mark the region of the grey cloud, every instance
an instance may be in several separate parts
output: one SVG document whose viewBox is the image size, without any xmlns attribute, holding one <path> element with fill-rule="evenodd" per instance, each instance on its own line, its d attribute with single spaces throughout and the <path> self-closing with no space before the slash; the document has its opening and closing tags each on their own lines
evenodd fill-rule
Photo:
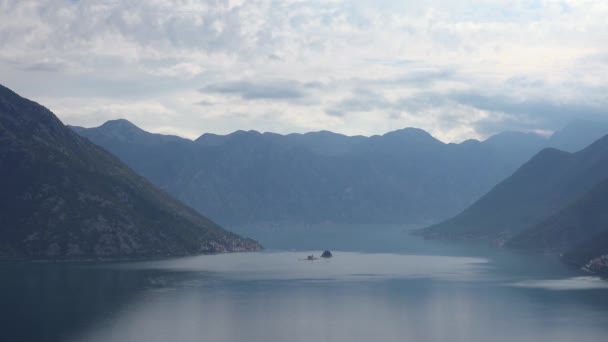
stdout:
<svg viewBox="0 0 608 342">
<path fill-rule="evenodd" d="M 143 2 L 123 1 L 82 1 L 64 0 L 0 1 L 0 72 L 5 82 L 34 95 L 62 98 L 68 103 L 74 98 L 109 98 L 122 102 L 164 99 L 167 107 L 189 118 L 183 127 L 187 132 L 203 111 L 216 119 L 218 127 L 231 130 L 267 127 L 270 121 L 281 122 L 284 132 L 306 129 L 344 129 L 352 132 L 369 133 L 377 129 L 367 122 L 381 112 L 388 118 L 401 116 L 403 123 L 408 124 L 469 128 L 492 133 L 506 129 L 550 129 L 576 117 L 592 118 L 607 117 L 606 87 L 600 88 L 608 70 L 608 56 L 601 30 L 605 25 L 605 6 L 591 3 L 573 6 L 576 15 L 564 18 L 519 4 L 506 6 L 493 2 L 434 1 L 432 15 L 426 16 L 430 4 L 389 0 L 328 1 L 186 1 L 164 0 Z M 239 109 L 247 106 L 248 119 L 238 121 L 225 118 L 233 103 Z M 548 50 L 552 56 L 561 54 L 565 53 L 558 64 L 542 64 Z M 230 101 L 215 101 L 214 97 L 191 93 L 198 87 L 203 94 L 230 96 Z M 273 121 L 261 115 L 276 109 L 278 101 L 282 110 Z M 345 120 L 328 120 L 324 115 L 343 117 L 352 112 L 364 113 Z M 580 25 L 581 30 L 566 30 L 567 26 L 556 25 L 562 20 Z M 300 106 L 316 104 L 306 108 L 307 118 L 297 118 L 283 112 L 305 113 Z M 189 65 L 201 66 L 189 77 L 181 77 Z M 521 63 L 510 62 L 509 54 L 523 53 Z M 341 126 L 323 127 L 336 121 Z M 568 94 L 568 98 L 559 98 L 556 93 Z M 268 79 L 279 74 L 282 79 Z"/>
<path fill-rule="evenodd" d="M 51 62 L 44 61 L 40 62 L 37 62 L 29 64 L 23 65 L 20 68 L 23 70 L 28 71 L 51 72 L 56 72 L 64 70 L 66 67 L 66 63 L 56 62 Z"/>
<path fill-rule="evenodd" d="M 338 85 L 334 84 L 330 86 L 335 87 L 341 86 L 353 89 L 350 97 L 341 101 L 326 109 L 325 113 L 331 116 L 344 116 L 351 112 L 368 112 L 376 110 L 395 111 L 409 110 L 413 112 L 430 107 L 444 104 L 447 100 L 444 94 L 423 89 L 432 89 L 432 85 L 438 81 L 457 80 L 463 80 L 455 69 L 414 69 L 396 76 L 379 79 L 352 79 Z M 389 88 L 399 88 L 402 87 L 414 87 L 420 90 L 414 96 L 402 98 L 395 101 L 390 101 L 382 94 L 382 90 Z M 415 62 L 406 61 L 407 64 Z"/>
<path fill-rule="evenodd" d="M 253 81 L 241 80 L 239 81 L 230 81 L 211 84 L 204 87 L 198 90 L 203 93 L 211 93 L 237 96 L 246 100 L 257 100 L 261 99 L 272 100 L 287 100 L 302 99 L 308 96 L 308 91 L 321 85 L 313 82 L 304 83 L 288 80 L 258 81 Z"/>
<path fill-rule="evenodd" d="M 575 117 L 597 118 L 608 116 L 608 108 L 603 108 L 599 106 L 595 106 L 585 103 L 558 103 L 550 100 L 542 99 L 526 99 L 520 100 L 514 99 L 504 96 L 491 96 L 474 93 L 456 93 L 449 96 L 460 103 L 484 110 L 507 113 L 516 116 L 524 117 L 532 119 L 550 121 Z"/>
<path fill-rule="evenodd" d="M 503 96 L 492 96 L 474 93 L 456 93 L 448 96 L 453 100 L 459 103 L 483 110 L 503 113 L 507 116 L 498 121 L 494 118 L 479 121 L 476 125 L 477 131 L 484 134 L 505 130 L 547 129 L 552 130 L 559 128 L 568 122 L 577 119 L 604 120 L 608 117 L 608 108 L 586 103 L 558 103 L 551 100 L 540 98 L 519 100 Z"/>
<path fill-rule="evenodd" d="M 474 92 L 463 92 L 437 93 L 430 92 L 402 100 L 398 101 L 398 107 L 413 112 L 435 107 L 448 109 L 452 106 L 459 105 L 491 112 L 489 116 L 470 123 L 476 132 L 484 136 L 490 135 L 505 131 L 557 130 L 573 120 L 586 119 L 596 121 L 605 121 L 608 117 L 608 108 L 592 102 L 565 102 L 561 103 L 549 98 L 541 97 L 522 99 L 518 99 L 503 95 L 490 95 Z M 516 82 L 526 84 L 530 87 L 542 87 L 542 81 L 524 79 Z M 451 118 L 445 112 L 441 117 L 458 125 L 460 117 Z"/>
<path fill-rule="evenodd" d="M 199 101 L 193 104 L 196 104 L 194 105 L 205 106 L 212 106 L 215 104 L 209 101 L 201 100 L 203 101 Z"/>
<path fill-rule="evenodd" d="M 0 58 L 0 62 L 3 62 L 9 65 L 13 66 L 17 69 L 24 71 L 43 72 L 55 72 L 64 71 L 69 69 L 69 63 L 58 59 L 51 59 L 45 58 L 36 60 L 34 59 L 20 59 L 22 60 L 14 59 L 4 59 Z"/>
<path fill-rule="evenodd" d="M 460 78 L 454 69 L 414 69 L 396 76 L 379 79 L 367 79 L 357 78 L 341 81 L 335 81 L 327 83 L 317 81 L 303 82 L 292 80 L 241 80 L 220 82 L 209 84 L 199 89 L 200 93 L 207 93 L 237 96 L 245 100 L 259 100 L 312 101 L 310 96 L 312 91 L 321 90 L 330 92 L 339 89 L 352 89 L 352 96 L 337 103 L 326 109 L 325 113 L 331 116 L 343 116 L 351 112 L 367 112 L 379 109 L 401 110 L 406 109 L 413 110 L 444 102 L 440 95 L 422 91 L 416 97 L 406 98 L 393 102 L 386 99 L 381 91 L 388 87 L 412 87 L 423 88 L 428 87 L 438 81 L 453 80 Z"/>
<path fill-rule="evenodd" d="M 417 112 L 422 111 L 429 108 L 447 106 L 452 104 L 448 97 L 444 93 L 428 91 L 422 91 L 424 92 L 419 92 L 412 96 L 399 99 L 394 104 L 395 108 L 412 112 Z"/>
<path fill-rule="evenodd" d="M 462 115 L 466 115 L 466 108 L 473 108 L 494 113 L 488 117 L 480 119 L 471 124 L 477 132 L 483 135 L 488 135 L 507 130 L 555 130 L 576 119 L 586 119 L 600 121 L 608 119 L 608 107 L 593 103 L 571 102 L 560 103 L 544 97 L 521 99 L 517 99 L 503 95 L 489 95 L 477 92 L 456 92 L 422 91 L 410 96 L 391 101 L 386 98 L 381 92 L 373 91 L 368 88 L 357 88 L 352 92 L 351 96 L 334 104 L 325 110 L 326 115 L 343 117 L 352 112 L 378 112 L 385 113 L 390 117 L 400 112 L 421 113 L 432 108 L 437 108 L 441 110 L 440 116 L 445 127 L 462 124 Z M 524 78 L 519 78 L 507 83 L 525 84 L 531 87 L 542 87 L 543 82 Z M 451 114 L 451 108 L 460 105 L 459 114 Z"/>
<path fill-rule="evenodd" d="M 344 116 L 351 112 L 362 112 L 381 111 L 388 112 L 392 115 L 397 112 L 403 111 L 416 112 L 429 108 L 447 105 L 449 101 L 445 94 L 434 92 L 419 92 L 413 96 L 400 98 L 394 101 L 388 100 L 384 95 L 377 91 L 374 91 L 368 88 L 358 88 L 353 91 L 350 97 L 335 104 L 326 110 L 326 114 L 333 116 Z"/>
<path fill-rule="evenodd" d="M 516 76 L 509 78 L 506 82 L 507 85 L 516 87 L 533 88 L 539 88 L 545 86 L 545 82 L 543 80 L 535 79 L 525 76 Z"/>
<path fill-rule="evenodd" d="M 357 78 L 349 80 L 350 83 L 356 87 L 369 87 L 373 86 L 382 87 L 393 86 L 391 87 L 409 86 L 427 87 L 439 81 L 456 80 L 465 80 L 459 74 L 456 69 L 432 69 L 412 68 L 395 76 L 378 79 L 363 79 Z"/>
<path fill-rule="evenodd" d="M 608 64 L 608 52 L 604 51 L 603 52 L 595 53 L 588 54 L 584 56 L 579 58 L 579 62 L 582 64 L 597 64 L 604 65 Z"/>
<path fill-rule="evenodd" d="M 444 81 L 454 79 L 458 76 L 455 70 L 447 69 L 443 69 L 441 70 L 417 70 L 409 73 L 400 77 L 394 79 L 393 82 L 397 84 L 408 84 L 422 86 L 431 84 L 438 81 Z"/>
<path fill-rule="evenodd" d="M 389 101 L 381 94 L 366 88 L 356 88 L 353 92 L 350 97 L 335 104 L 325 111 L 327 115 L 341 117 L 346 115 L 351 112 L 367 112 L 379 109 L 386 109 L 393 108 L 394 104 Z"/>
<path fill-rule="evenodd" d="M 408 65 L 414 64 L 415 62 L 414 60 L 404 59 L 399 59 L 377 58 L 368 58 L 363 60 L 366 62 L 384 65 L 398 67 L 402 67 Z"/>
</svg>

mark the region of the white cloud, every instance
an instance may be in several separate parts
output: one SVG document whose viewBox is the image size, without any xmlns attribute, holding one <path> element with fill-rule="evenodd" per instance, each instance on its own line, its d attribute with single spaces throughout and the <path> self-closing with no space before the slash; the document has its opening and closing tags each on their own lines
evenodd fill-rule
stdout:
<svg viewBox="0 0 608 342">
<path fill-rule="evenodd" d="M 186 62 L 180 63 L 164 67 L 149 69 L 148 72 L 153 75 L 169 77 L 175 77 L 189 79 L 199 75 L 205 71 L 205 68 L 200 65 Z"/>
<path fill-rule="evenodd" d="M 459 140 L 486 135 L 502 129 L 552 130 L 575 116 L 608 117 L 605 80 L 608 76 L 608 23 L 608 4 L 596 1 L 502 1 L 498 0 L 405 2 L 396 0 L 292 1 L 266 0 L 232 1 L 157 0 L 145 1 L 0 0 L 0 82 L 42 102 L 47 101 L 66 123 L 97 123 L 120 114 L 149 129 L 156 128 L 189 136 L 209 131 L 224 133 L 239 129 L 271 130 L 281 132 L 328 129 L 350 134 L 374 134 L 406 126 L 419 126 L 446 140 Z M 211 85 L 224 89 L 231 84 L 234 91 L 197 92 Z M 302 90 L 303 84 L 317 84 L 318 88 Z M 368 91 L 368 97 L 362 97 L 361 88 Z"/>
</svg>

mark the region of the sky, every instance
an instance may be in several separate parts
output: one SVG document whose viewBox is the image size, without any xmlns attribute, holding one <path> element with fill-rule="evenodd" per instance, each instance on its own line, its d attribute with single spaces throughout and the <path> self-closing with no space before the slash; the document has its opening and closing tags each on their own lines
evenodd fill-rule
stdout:
<svg viewBox="0 0 608 342">
<path fill-rule="evenodd" d="M 108 1 L 89 0 L 0 0 L 0 83 L 48 107 L 66 124 L 93 127 L 111 119 L 124 118 L 149 131 L 195 138 L 206 132 L 223 134 L 242 129 L 285 133 L 327 130 L 350 135 L 374 135 L 406 127 L 421 127 L 445 142 L 458 142 L 470 138 L 482 138 L 506 130 L 530 131 L 548 134 L 575 119 L 608 120 L 608 1 L 546 0 L 449 0 L 410 1 L 400 0 L 301 1 L 257 0 L 201 1 L 185 0 Z"/>
</svg>

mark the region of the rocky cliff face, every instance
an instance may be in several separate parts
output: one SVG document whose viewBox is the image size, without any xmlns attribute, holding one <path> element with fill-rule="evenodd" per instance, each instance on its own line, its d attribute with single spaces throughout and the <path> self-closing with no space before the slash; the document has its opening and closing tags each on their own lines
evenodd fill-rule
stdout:
<svg viewBox="0 0 608 342">
<path fill-rule="evenodd" d="M 110 154 L 67 128 L 47 109 L 16 94 L 7 88 L 0 86 L 0 190 L 0 258 L 5 260 L 28 259 L 64 259 L 152 257 L 254 250 L 262 248 L 258 243 L 226 231 L 213 222 L 157 189 Z"/>
</svg>

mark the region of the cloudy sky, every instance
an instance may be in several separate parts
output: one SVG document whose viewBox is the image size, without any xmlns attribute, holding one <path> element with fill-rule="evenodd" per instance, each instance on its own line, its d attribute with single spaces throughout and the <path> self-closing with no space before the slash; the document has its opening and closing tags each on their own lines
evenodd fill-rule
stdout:
<svg viewBox="0 0 608 342">
<path fill-rule="evenodd" d="M 459 141 L 469 138 L 481 138 L 503 130 L 551 132 L 574 118 L 608 119 L 608 1 L 565 0 L 462 0 L 405 1 L 401 0 L 298 1 L 260 0 L 199 1 L 189 0 L 104 1 L 92 0 L 0 0 L 0 83 L 51 108 L 65 123 L 90 127 L 114 118 L 125 118 L 150 131 L 174 134 L 194 138 L 205 132 L 226 133 L 243 128 L 283 133 L 328 130 L 349 134 L 371 135 L 409 126 L 423 128 L 444 141 Z"/>
</svg>

